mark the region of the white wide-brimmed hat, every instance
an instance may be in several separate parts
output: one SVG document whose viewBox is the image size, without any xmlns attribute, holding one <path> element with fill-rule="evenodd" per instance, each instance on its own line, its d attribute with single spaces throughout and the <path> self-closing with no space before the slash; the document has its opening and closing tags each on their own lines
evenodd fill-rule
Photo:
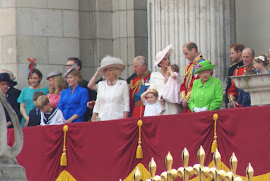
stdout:
<svg viewBox="0 0 270 181">
<path fill-rule="evenodd" d="M 101 61 L 101 65 L 98 69 L 98 74 L 102 76 L 103 76 L 105 72 L 103 71 L 107 68 L 116 68 L 122 71 L 125 69 L 125 66 L 122 60 L 119 58 L 114 57 L 110 56 L 108 56 L 104 57 Z"/>
<path fill-rule="evenodd" d="M 161 51 L 159 51 L 156 55 L 155 65 L 154 63 L 155 67 L 156 66 L 160 65 L 159 64 L 165 56 L 171 49 L 172 48 L 172 44 L 169 45 L 164 49 Z"/>
</svg>

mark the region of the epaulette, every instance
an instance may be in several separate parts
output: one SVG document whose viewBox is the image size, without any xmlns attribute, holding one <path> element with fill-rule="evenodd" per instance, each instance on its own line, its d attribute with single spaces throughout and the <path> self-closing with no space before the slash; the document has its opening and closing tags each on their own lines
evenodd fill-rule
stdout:
<svg viewBox="0 0 270 181">
<path fill-rule="evenodd" d="M 230 66 L 231 67 L 232 67 L 236 65 L 238 63 L 235 63 Z"/>
<path fill-rule="evenodd" d="M 195 64 L 197 64 L 200 60 L 205 59 L 206 60 L 201 54 L 196 57 L 195 58 L 192 62 Z"/>
<path fill-rule="evenodd" d="M 239 68 L 242 68 L 246 66 L 243 65 L 241 66 L 237 67 Z"/>
<path fill-rule="evenodd" d="M 138 77 L 138 75 L 134 76 L 131 80 L 132 80 Z"/>
</svg>

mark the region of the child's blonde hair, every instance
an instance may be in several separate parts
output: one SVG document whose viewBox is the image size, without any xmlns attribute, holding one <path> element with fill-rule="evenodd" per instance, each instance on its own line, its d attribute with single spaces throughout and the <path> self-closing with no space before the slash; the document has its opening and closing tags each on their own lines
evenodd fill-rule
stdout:
<svg viewBox="0 0 270 181">
<path fill-rule="evenodd" d="M 66 83 L 62 77 L 63 76 L 60 75 L 52 77 L 54 78 L 54 87 L 52 88 L 50 88 L 49 92 L 51 93 L 60 94 L 62 90 L 67 88 Z"/>
<path fill-rule="evenodd" d="M 42 95 L 38 97 L 36 101 L 36 107 L 39 109 L 41 109 L 45 107 L 45 106 L 49 104 L 49 100 L 47 96 L 46 95 Z"/>
<path fill-rule="evenodd" d="M 263 63 L 263 66 L 266 67 L 268 66 L 269 62 L 268 57 L 267 59 L 266 55 L 262 54 L 264 55 L 261 55 L 257 57 L 254 58 L 254 61 L 258 63 Z"/>
<path fill-rule="evenodd" d="M 159 95 L 156 89 L 150 89 L 148 94 L 152 93 L 150 94 L 153 94 L 157 99 L 159 96 Z"/>
</svg>

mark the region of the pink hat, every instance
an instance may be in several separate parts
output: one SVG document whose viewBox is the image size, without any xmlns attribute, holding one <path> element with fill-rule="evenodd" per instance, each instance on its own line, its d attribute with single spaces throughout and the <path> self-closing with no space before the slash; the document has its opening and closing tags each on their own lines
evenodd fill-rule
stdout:
<svg viewBox="0 0 270 181">
<path fill-rule="evenodd" d="M 159 51 L 156 55 L 155 65 L 154 63 L 155 66 L 159 65 L 159 64 L 165 56 L 167 53 L 171 51 L 172 44 L 169 45 L 164 49 L 161 51 Z"/>
</svg>

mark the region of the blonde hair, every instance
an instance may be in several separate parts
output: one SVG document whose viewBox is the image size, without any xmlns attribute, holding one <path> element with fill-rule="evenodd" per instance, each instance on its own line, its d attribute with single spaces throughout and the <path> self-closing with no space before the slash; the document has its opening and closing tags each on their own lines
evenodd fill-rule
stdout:
<svg viewBox="0 0 270 181">
<path fill-rule="evenodd" d="M 146 95 L 151 94 L 153 94 L 157 99 L 159 96 L 159 95 L 156 89 L 150 89 L 148 94 Z"/>
<path fill-rule="evenodd" d="M 54 79 L 54 87 L 49 89 L 49 92 L 52 93 L 56 94 L 60 94 L 62 90 L 67 88 L 66 84 L 64 80 L 61 75 L 58 75 L 53 77 Z"/>
<path fill-rule="evenodd" d="M 81 82 L 83 80 L 81 74 L 79 70 L 75 69 L 71 70 L 66 76 L 68 76 L 70 74 L 76 77 L 79 77 L 79 82 Z"/>
<path fill-rule="evenodd" d="M 112 70 L 115 75 L 116 80 L 120 78 L 122 71 L 120 69 L 113 67 L 107 67 L 111 69 L 112 69 Z M 104 73 L 106 71 L 105 70 L 108 68 L 104 69 Z M 105 76 L 106 79 L 106 75 L 104 74 Z"/>
<path fill-rule="evenodd" d="M 36 107 L 39 109 L 41 109 L 45 107 L 45 106 L 49 104 L 49 100 L 47 96 L 46 95 L 42 95 L 38 97 L 36 101 Z"/>
</svg>

